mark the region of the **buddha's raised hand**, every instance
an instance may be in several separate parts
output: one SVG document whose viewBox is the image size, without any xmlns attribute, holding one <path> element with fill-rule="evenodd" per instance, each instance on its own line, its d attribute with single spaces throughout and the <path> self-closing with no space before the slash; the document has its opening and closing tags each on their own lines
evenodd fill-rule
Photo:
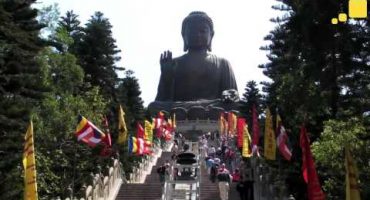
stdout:
<svg viewBox="0 0 370 200">
<path fill-rule="evenodd" d="M 160 59 L 161 70 L 162 74 L 164 72 L 169 72 L 173 70 L 173 66 L 174 62 L 172 58 L 172 52 L 168 50 L 166 51 L 165 51 L 161 54 Z"/>
</svg>

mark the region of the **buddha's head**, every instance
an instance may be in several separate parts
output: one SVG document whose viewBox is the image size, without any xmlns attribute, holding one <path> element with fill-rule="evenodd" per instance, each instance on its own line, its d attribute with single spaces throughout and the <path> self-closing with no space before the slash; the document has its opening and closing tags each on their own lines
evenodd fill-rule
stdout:
<svg viewBox="0 0 370 200">
<path fill-rule="evenodd" d="M 182 31 L 181 31 L 184 42 L 184 51 L 191 50 L 206 50 L 211 51 L 211 47 L 212 39 L 214 35 L 213 23 L 211 18 L 204 12 L 199 11 L 195 11 L 190 13 L 183 21 L 182 26 Z"/>
</svg>

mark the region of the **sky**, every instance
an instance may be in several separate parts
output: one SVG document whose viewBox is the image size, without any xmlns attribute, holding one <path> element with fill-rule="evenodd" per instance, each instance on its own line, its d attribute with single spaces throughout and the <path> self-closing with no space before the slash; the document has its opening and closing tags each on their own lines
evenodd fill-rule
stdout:
<svg viewBox="0 0 370 200">
<path fill-rule="evenodd" d="M 262 39 L 276 26 L 268 20 L 281 14 L 270 8 L 277 2 L 273 0 L 256 0 L 251 3 L 247 0 L 131 0 L 37 0 L 40 7 L 58 3 L 62 17 L 69 10 L 73 10 L 78 15 L 83 26 L 96 11 L 101 11 L 113 26 L 112 31 L 116 44 L 121 51 L 120 55 L 122 59 L 117 65 L 134 71 L 134 76 L 138 78 L 145 106 L 155 100 L 160 74 L 159 58 L 161 53 L 166 50 L 172 51 L 174 58 L 183 55 L 183 41 L 181 35 L 181 22 L 191 11 L 205 11 L 213 20 L 215 33 L 212 44 L 212 54 L 226 58 L 230 62 L 234 72 L 238 87 L 239 94 L 243 95 L 247 81 L 255 80 L 257 83 L 269 80 L 257 66 L 267 62 L 266 52 L 258 49 L 268 43 Z M 119 74 L 121 78 L 125 74 Z"/>
</svg>

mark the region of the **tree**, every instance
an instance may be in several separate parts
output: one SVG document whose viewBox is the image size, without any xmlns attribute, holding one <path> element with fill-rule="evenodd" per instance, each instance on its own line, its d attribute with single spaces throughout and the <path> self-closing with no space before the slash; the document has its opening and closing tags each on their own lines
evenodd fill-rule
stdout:
<svg viewBox="0 0 370 200">
<path fill-rule="evenodd" d="M 76 14 L 71 10 L 72 11 L 67 11 L 64 17 L 61 17 L 61 19 L 58 24 L 59 24 L 59 28 L 64 29 L 73 40 L 73 42 L 69 47 L 68 51 L 73 54 L 77 56 L 78 56 L 78 48 L 81 42 L 82 38 L 84 34 L 83 32 L 83 28 L 80 26 L 80 22 L 78 19 L 78 15 Z"/>
<path fill-rule="evenodd" d="M 245 90 L 245 93 L 243 93 L 242 101 L 241 105 L 240 110 L 242 117 L 246 118 L 248 123 L 248 124 L 252 124 L 252 109 L 254 104 L 256 106 L 257 114 L 257 116 L 259 112 L 260 114 L 262 110 L 262 96 L 260 93 L 256 82 L 252 80 L 247 82 Z M 251 126 L 248 127 L 251 128 Z"/>
<path fill-rule="evenodd" d="M 118 87 L 119 98 L 118 98 L 120 103 L 124 105 L 126 108 L 127 116 L 130 123 L 133 128 L 136 127 L 136 121 L 143 121 L 144 119 L 144 110 L 143 101 L 140 96 L 141 94 L 140 87 L 138 81 L 138 80 L 134 75 L 133 77 L 134 72 L 130 70 L 129 70 L 125 72 L 125 76 L 122 80 Z"/>
<path fill-rule="evenodd" d="M 107 18 L 103 17 L 103 13 L 97 12 L 91 17 L 84 30 L 84 35 L 80 44 L 79 44 L 77 57 L 79 58 L 79 63 L 85 72 L 85 81 L 91 83 L 91 85 L 100 87 L 104 96 L 110 100 L 114 100 L 116 97 L 116 88 L 119 82 L 119 79 L 116 73 L 116 70 L 123 70 L 123 68 L 118 67 L 114 64 L 121 59 L 117 54 L 121 51 L 117 49 L 115 38 L 113 39 L 111 30 L 112 26 Z"/>
<path fill-rule="evenodd" d="M 351 147 L 353 156 L 355 158 L 359 173 L 361 193 L 363 197 L 367 197 L 370 195 L 370 191 L 367 186 L 370 184 L 370 168 L 368 164 L 370 153 L 368 149 L 370 142 L 369 140 L 363 140 L 364 137 L 369 137 L 369 133 L 365 131 L 365 127 L 361 119 L 356 118 L 352 118 L 344 121 L 340 120 L 330 120 L 325 122 L 323 133 L 317 141 L 312 144 L 312 150 L 315 156 L 315 158 L 320 177 L 324 180 L 322 187 L 326 190 L 327 199 L 345 199 L 345 169 L 344 146 L 347 142 Z"/>
<path fill-rule="evenodd" d="M 77 63 L 76 57 L 68 52 L 58 51 L 51 47 L 46 47 L 37 58 L 42 68 L 41 76 L 44 84 L 51 88 L 45 99 L 34 110 L 35 139 L 38 179 L 37 177 L 39 195 L 40 199 L 52 199 L 58 196 L 64 198 L 72 196 L 83 196 L 82 185 L 91 182 L 92 178 L 89 173 L 98 171 L 98 165 L 105 168 L 109 163 L 109 159 L 99 158 L 99 148 L 93 149 L 84 144 L 78 142 L 74 135 L 74 132 L 77 125 L 77 117 L 80 114 L 86 117 L 100 128 L 102 116 L 105 114 L 107 103 L 101 95 L 98 87 L 94 87 L 86 91 L 79 89 L 83 87 L 84 71 Z M 70 43 L 71 39 L 65 29 L 57 28 L 55 33 L 52 37 L 60 44 L 68 48 Z"/>
<path fill-rule="evenodd" d="M 21 163 L 23 150 L 24 137 L 30 117 L 33 106 L 37 105 L 43 97 L 43 91 L 45 90 L 39 75 L 40 68 L 35 59 L 36 56 L 43 47 L 43 42 L 39 37 L 39 31 L 43 26 L 37 22 L 36 18 L 37 14 L 37 10 L 30 7 L 36 1 L 17 1 L 3 0 L 0 3 L 0 82 L 0 134 L 1 138 L 0 145 L 0 199 L 21 199 L 23 190 L 22 169 Z"/>
<path fill-rule="evenodd" d="M 267 93 L 266 100 L 268 105 L 278 107 L 280 113 L 284 115 L 284 126 L 293 133 L 298 133 L 299 125 L 305 122 L 310 133 L 312 141 L 316 141 L 320 136 L 324 128 L 323 122 L 332 119 L 346 119 L 350 117 L 359 117 L 369 106 L 369 51 L 368 20 L 362 20 L 351 23 L 345 23 L 335 26 L 330 23 L 331 18 L 343 10 L 347 10 L 348 1 L 307 1 L 303 0 L 295 1 L 282 0 L 274 9 L 284 11 L 284 15 L 271 20 L 278 25 L 264 38 L 272 43 L 260 49 L 268 51 L 269 62 L 259 66 L 264 70 L 264 74 L 273 81 L 264 83 L 263 91 Z M 300 163 L 301 157 L 298 142 L 298 134 L 290 134 L 290 139 L 294 145 L 293 158 Z M 297 194 L 302 193 L 302 188 L 297 187 L 302 180 L 293 173 L 288 176 L 292 179 L 291 192 Z M 299 166 L 292 166 L 292 172 L 300 172 Z M 326 173 L 329 169 L 319 167 L 319 173 Z M 330 193 L 335 193 L 338 188 L 332 187 Z M 337 179 L 332 179 L 336 185 Z"/>
</svg>

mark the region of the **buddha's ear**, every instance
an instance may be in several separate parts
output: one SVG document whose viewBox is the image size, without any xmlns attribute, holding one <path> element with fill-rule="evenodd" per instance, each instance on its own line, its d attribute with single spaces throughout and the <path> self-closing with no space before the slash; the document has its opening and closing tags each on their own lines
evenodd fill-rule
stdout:
<svg viewBox="0 0 370 200">
<path fill-rule="evenodd" d="M 208 51 L 211 52 L 212 50 L 212 46 L 211 48 L 212 44 L 212 41 L 213 37 L 212 37 L 207 47 Z"/>
<path fill-rule="evenodd" d="M 188 47 L 186 43 L 185 42 L 184 40 L 184 49 L 183 47 L 184 52 L 188 51 L 189 48 Z"/>
</svg>

